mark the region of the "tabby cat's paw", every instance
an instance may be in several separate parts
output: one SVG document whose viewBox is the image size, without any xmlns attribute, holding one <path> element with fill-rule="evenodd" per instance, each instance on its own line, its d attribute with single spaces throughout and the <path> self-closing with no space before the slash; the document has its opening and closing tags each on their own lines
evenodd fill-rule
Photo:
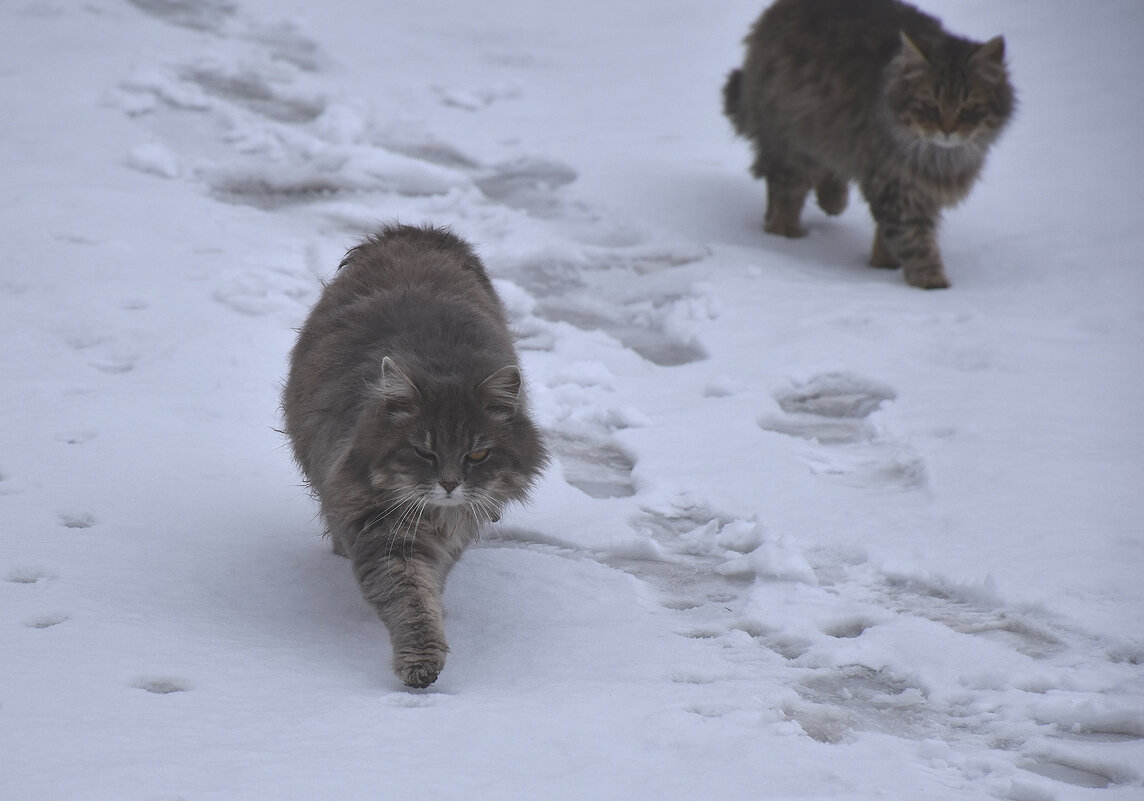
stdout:
<svg viewBox="0 0 1144 801">
<path fill-rule="evenodd" d="M 816 200 L 820 208 L 829 215 L 839 215 L 845 210 L 848 204 L 849 186 L 847 182 L 831 177 L 820 182 L 815 189 Z"/>
<path fill-rule="evenodd" d="M 872 267 L 883 269 L 888 269 L 892 270 L 900 267 L 900 262 L 892 256 L 884 254 L 872 254 L 868 263 Z"/>
<path fill-rule="evenodd" d="M 870 255 L 869 262 L 870 266 L 885 269 L 895 269 L 900 266 L 900 262 L 887 245 L 880 230 L 876 232 Z"/>
<path fill-rule="evenodd" d="M 909 285 L 924 289 L 941 289 L 948 288 L 952 285 L 945 275 L 944 271 L 939 268 L 935 270 L 911 270 L 907 269 L 904 274 L 905 279 Z"/>
<path fill-rule="evenodd" d="M 421 689 L 428 687 L 435 682 L 444 666 L 446 649 L 442 647 L 429 647 L 419 650 L 410 650 L 395 658 L 394 671 L 406 686 Z"/>
<path fill-rule="evenodd" d="M 782 220 L 766 220 L 764 227 L 765 232 L 789 238 L 801 238 L 807 235 L 807 229 L 801 225 L 800 221 Z"/>
</svg>

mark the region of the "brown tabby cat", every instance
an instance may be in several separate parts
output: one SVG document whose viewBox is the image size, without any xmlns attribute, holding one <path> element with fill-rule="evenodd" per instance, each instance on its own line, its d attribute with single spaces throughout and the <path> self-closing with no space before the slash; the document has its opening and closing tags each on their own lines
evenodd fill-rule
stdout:
<svg viewBox="0 0 1144 801">
<path fill-rule="evenodd" d="M 981 44 L 946 33 L 938 20 L 898 0 L 778 0 L 760 16 L 746 40 L 747 52 L 743 68 L 732 70 L 723 90 L 724 110 L 739 134 L 752 141 L 756 154 L 752 174 L 767 181 L 766 232 L 792 237 L 804 236 L 800 212 L 811 188 L 827 214 L 840 214 L 846 206 L 849 181 L 856 179 L 877 223 L 870 264 L 890 268 L 901 265 L 908 284 L 928 289 L 949 287 L 934 233 L 941 209 L 964 200 L 982 168 L 988 150 L 1010 118 L 1015 102 L 1004 59 L 1005 42 L 1001 35 Z"/>
<path fill-rule="evenodd" d="M 443 629 L 441 597 L 448 572 L 485 521 L 496 521 L 506 503 L 524 500 L 548 458 L 528 413 L 521 372 L 502 304 L 476 255 L 466 243 L 445 229 L 387 226 L 348 253 L 299 332 L 283 397 L 285 424 L 297 461 L 318 501 L 335 552 L 351 559 L 360 590 L 390 631 L 395 673 L 409 686 L 426 687 L 438 678 L 448 650 Z"/>
</svg>

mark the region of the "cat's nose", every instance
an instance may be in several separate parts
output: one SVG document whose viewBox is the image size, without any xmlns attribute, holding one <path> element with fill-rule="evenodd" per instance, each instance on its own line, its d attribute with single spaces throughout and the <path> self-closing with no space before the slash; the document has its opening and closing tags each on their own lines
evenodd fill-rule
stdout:
<svg viewBox="0 0 1144 801">
<path fill-rule="evenodd" d="M 445 489 L 446 493 L 451 493 L 459 484 L 459 482 L 455 481 L 442 480 L 438 483 Z"/>
</svg>

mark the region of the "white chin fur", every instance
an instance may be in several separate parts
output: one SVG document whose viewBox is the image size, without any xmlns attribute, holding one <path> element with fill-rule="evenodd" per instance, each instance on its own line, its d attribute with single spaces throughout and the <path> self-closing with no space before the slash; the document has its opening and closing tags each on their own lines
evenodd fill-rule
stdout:
<svg viewBox="0 0 1144 801">
<path fill-rule="evenodd" d="M 938 148 L 951 150 L 961 148 L 966 144 L 964 140 L 959 137 L 948 137 L 941 135 L 928 138 L 928 143 L 933 146 Z"/>
<path fill-rule="evenodd" d="M 454 490 L 451 494 L 446 493 L 443 489 L 438 488 L 432 495 L 429 500 L 431 504 L 438 507 L 445 508 L 452 508 L 468 505 L 468 500 L 461 492 L 459 488 Z"/>
</svg>

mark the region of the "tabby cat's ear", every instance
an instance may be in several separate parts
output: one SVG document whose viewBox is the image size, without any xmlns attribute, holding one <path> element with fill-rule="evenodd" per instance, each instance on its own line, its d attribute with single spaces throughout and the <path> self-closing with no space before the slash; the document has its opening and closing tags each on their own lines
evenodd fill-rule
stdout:
<svg viewBox="0 0 1144 801">
<path fill-rule="evenodd" d="M 910 39 L 904 31 L 899 31 L 901 42 L 903 62 L 905 66 L 923 67 L 928 65 L 928 61 L 925 56 L 915 43 Z"/>
<path fill-rule="evenodd" d="M 380 396 L 387 404 L 399 406 L 414 403 L 420 396 L 420 392 L 406 374 L 400 370 L 392 359 L 386 355 L 382 362 L 382 371 L 379 384 Z"/>
<path fill-rule="evenodd" d="M 999 66 L 1003 64 L 1005 53 L 1005 41 L 1003 36 L 998 35 L 978 47 L 972 58 L 979 61 Z"/>
<path fill-rule="evenodd" d="M 515 365 L 509 365 L 496 371 L 483 381 L 478 387 L 478 391 L 484 399 L 485 407 L 490 413 L 507 419 L 514 415 L 518 407 L 523 381 L 519 368 Z"/>
</svg>

